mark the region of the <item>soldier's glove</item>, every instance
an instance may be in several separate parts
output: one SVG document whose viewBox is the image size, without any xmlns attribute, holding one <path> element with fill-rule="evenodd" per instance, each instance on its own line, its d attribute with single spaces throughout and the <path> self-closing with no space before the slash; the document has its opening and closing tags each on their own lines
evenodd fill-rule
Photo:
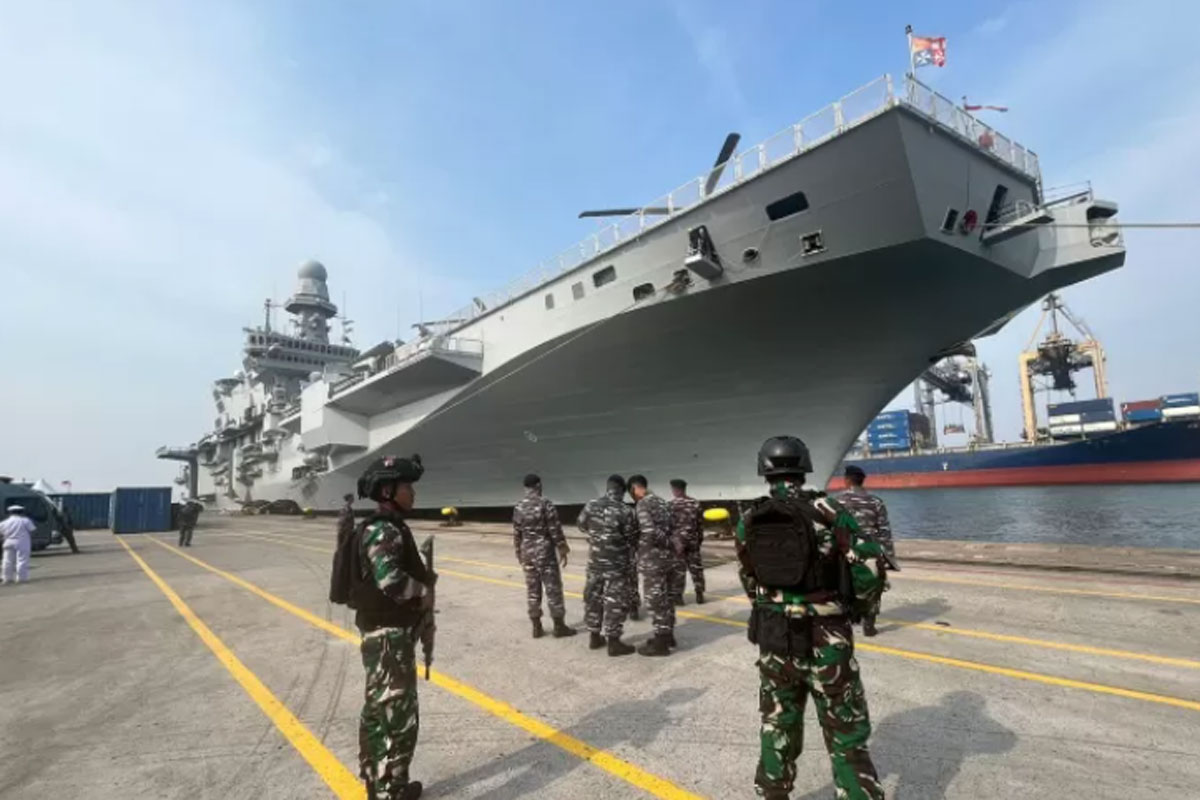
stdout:
<svg viewBox="0 0 1200 800">
<path fill-rule="evenodd" d="M 564 569 L 567 567 L 568 559 L 568 555 L 570 551 L 569 545 L 564 542 L 558 546 L 558 550 L 560 567 Z"/>
</svg>

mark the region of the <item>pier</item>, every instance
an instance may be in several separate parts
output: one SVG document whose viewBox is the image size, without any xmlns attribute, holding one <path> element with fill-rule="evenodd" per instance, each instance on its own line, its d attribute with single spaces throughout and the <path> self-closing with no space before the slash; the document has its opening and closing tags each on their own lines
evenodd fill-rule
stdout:
<svg viewBox="0 0 1200 800">
<path fill-rule="evenodd" d="M 205 514 L 190 549 L 177 549 L 174 534 L 79 533 L 80 557 L 56 547 L 34 557 L 31 583 L 0 588 L 0 756 L 0 798 L 363 798 L 356 758 L 363 675 L 352 617 L 327 601 L 334 529 L 332 519 Z M 890 798 L 1184 797 L 1200 783 L 1200 552 L 897 541 L 903 572 L 892 575 L 876 638 L 855 640 L 874 727 L 870 748 Z M 431 798 L 751 798 L 758 745 L 756 649 L 745 640 L 748 612 L 727 541 L 705 543 L 710 602 L 678 608 L 678 650 L 669 659 L 613 658 L 587 648 L 586 638 L 530 640 L 522 575 L 504 525 L 449 527 L 418 521 L 414 533 L 435 535 L 438 567 L 438 640 L 432 680 L 420 683 L 421 735 L 412 772 Z M 810 709 L 794 798 L 809 800 L 834 796 L 820 733 Z M 564 578 L 569 623 L 581 628 L 586 543 L 575 538 Z M 626 641 L 641 642 L 651 625 L 645 620 L 626 624 Z"/>
</svg>

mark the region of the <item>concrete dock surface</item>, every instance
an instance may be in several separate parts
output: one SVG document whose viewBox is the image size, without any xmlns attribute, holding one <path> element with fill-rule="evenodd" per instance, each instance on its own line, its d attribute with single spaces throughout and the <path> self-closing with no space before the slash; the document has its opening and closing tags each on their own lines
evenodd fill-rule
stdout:
<svg viewBox="0 0 1200 800">
<path fill-rule="evenodd" d="M 326 600 L 335 524 L 329 519 L 203 515 L 191 549 L 177 550 L 174 534 L 79 533 L 81 555 L 56 547 L 34 556 L 31 582 L 0 589 L 0 798 L 363 798 L 357 775 L 357 727 L 364 680 L 351 616 Z M 918 560 L 919 543 L 897 544 L 904 571 L 892 577 L 878 637 L 856 641 L 874 729 L 870 748 L 889 798 L 1195 797 L 1200 783 L 1200 584 L 1157 568 L 1174 561 L 1165 551 L 1142 551 L 1152 568 L 1137 572 L 1053 570 L 981 563 L 972 549 L 939 542 L 939 560 Z M 422 523 L 416 535 L 435 532 L 439 573 L 439 626 L 433 680 L 420 683 L 421 735 L 412 772 L 431 798 L 752 798 L 758 736 L 756 651 L 744 638 L 748 610 L 724 545 L 714 541 L 708 554 L 709 603 L 679 608 L 678 649 L 670 658 L 612 657 L 587 649 L 587 637 L 530 639 L 521 571 L 506 536 Z M 828 760 L 811 710 L 794 798 L 833 798 Z M 581 627 L 585 545 L 576 541 L 564 575 L 569 623 Z M 627 624 L 626 639 L 637 644 L 650 633 L 646 620 Z"/>
</svg>

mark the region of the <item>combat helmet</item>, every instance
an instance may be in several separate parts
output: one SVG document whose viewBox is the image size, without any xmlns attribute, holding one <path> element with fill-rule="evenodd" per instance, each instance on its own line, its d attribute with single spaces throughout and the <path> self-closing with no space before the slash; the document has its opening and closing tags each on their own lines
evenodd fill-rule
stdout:
<svg viewBox="0 0 1200 800">
<path fill-rule="evenodd" d="M 789 436 L 778 436 L 767 439 L 759 449 L 757 469 L 758 475 L 769 478 L 806 475 L 813 471 L 812 463 L 808 448 L 800 438 Z"/>
<path fill-rule="evenodd" d="M 385 498 L 383 487 L 398 483 L 416 483 L 425 471 L 420 456 L 415 454 L 409 458 L 402 458 L 394 456 L 385 456 L 373 462 L 364 472 L 357 482 L 357 490 L 359 498 L 367 498 L 380 503 L 391 497 L 390 492 Z"/>
</svg>

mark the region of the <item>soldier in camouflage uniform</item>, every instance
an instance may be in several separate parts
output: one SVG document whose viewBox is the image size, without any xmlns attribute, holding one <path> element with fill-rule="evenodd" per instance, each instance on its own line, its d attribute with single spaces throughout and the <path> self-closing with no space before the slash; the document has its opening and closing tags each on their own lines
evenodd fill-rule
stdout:
<svg viewBox="0 0 1200 800">
<path fill-rule="evenodd" d="M 676 645 L 674 634 L 675 611 L 671 596 L 671 581 L 682 550 L 682 543 L 673 537 L 670 505 L 665 500 L 649 491 L 646 477 L 636 474 L 628 479 L 629 492 L 636 500 L 636 515 L 639 529 L 638 542 L 639 568 L 643 575 L 646 605 L 652 617 L 654 635 L 637 650 L 640 654 L 648 656 L 668 656 Z"/>
<path fill-rule="evenodd" d="M 525 496 L 513 509 L 514 551 L 526 577 L 528 614 L 531 620 L 533 638 L 541 638 L 545 633 L 541 622 L 543 589 L 553 622 L 553 636 L 557 638 L 576 635 L 576 631 L 565 624 L 565 609 L 560 565 L 566 567 L 569 547 L 565 539 L 557 511 L 553 503 L 542 496 L 541 479 L 533 473 L 524 478 Z"/>
<path fill-rule="evenodd" d="M 795 784 L 795 761 L 802 749 L 803 718 L 807 698 L 811 694 L 831 762 L 836 795 L 839 800 L 876 800 L 885 797 L 867 747 L 871 729 L 866 700 L 854 653 L 851 617 L 873 601 L 882 588 L 876 562 L 881 552 L 880 545 L 860 535 L 852 515 L 818 491 L 803 488 L 804 476 L 813 469 L 806 445 L 794 437 L 777 437 L 767 440 L 760 451 L 758 473 L 767 479 L 772 497 L 796 503 L 813 522 L 821 559 L 845 558 L 855 599 L 846 598 L 835 585 L 808 594 L 760 585 L 748 554 L 746 524 L 739 521 L 735 538 L 741 563 L 739 576 L 753 607 L 750 640 L 759 644 L 761 733 L 760 756 L 755 781 L 759 796 L 772 800 L 787 800 Z"/>
<path fill-rule="evenodd" d="M 607 480 L 606 495 L 586 503 L 577 520 L 578 528 L 588 537 L 589 555 L 584 596 L 586 625 L 590 633 L 589 647 L 594 650 L 607 646 L 609 657 L 634 653 L 634 647 L 621 641 L 629 597 L 628 576 L 631 554 L 636 548 L 638 529 L 635 513 L 622 501 L 627 487 L 622 476 L 614 475 Z"/>
<path fill-rule="evenodd" d="M 361 653 L 366 675 L 363 707 L 360 722 L 360 774 L 365 783 L 368 800 L 415 800 L 422 794 L 421 782 L 409 781 L 409 769 L 418 739 L 419 721 L 415 654 L 416 628 L 433 608 L 436 575 L 425 567 L 410 530 L 400 515 L 411 509 L 415 498 L 413 485 L 424 471 L 418 455 L 408 459 L 385 457 L 374 463 L 358 482 L 358 495 L 377 501 L 379 510 L 351 535 L 359 535 L 360 584 L 355 595 L 356 623 L 362 634 Z"/>
<path fill-rule="evenodd" d="M 842 505 L 853 514 L 862 532 L 880 545 L 890 560 L 895 563 L 894 544 L 886 507 L 882 499 L 869 493 L 863 488 L 866 476 L 864 470 L 856 465 L 848 465 L 845 469 L 844 474 L 847 490 L 837 498 Z M 881 594 L 880 599 L 863 615 L 863 634 L 871 638 L 877 634 L 876 618 L 880 610 Z"/>
<path fill-rule="evenodd" d="M 703 523 L 700 503 L 686 494 L 687 483 L 681 479 L 673 479 L 670 483 L 673 495 L 671 503 L 673 535 L 683 543 L 683 554 L 677 565 L 673 578 L 672 591 L 673 601 L 678 605 L 682 605 L 687 575 L 690 571 L 697 603 L 704 604 L 705 579 L 701 555 L 701 546 L 703 539 Z"/>
</svg>

